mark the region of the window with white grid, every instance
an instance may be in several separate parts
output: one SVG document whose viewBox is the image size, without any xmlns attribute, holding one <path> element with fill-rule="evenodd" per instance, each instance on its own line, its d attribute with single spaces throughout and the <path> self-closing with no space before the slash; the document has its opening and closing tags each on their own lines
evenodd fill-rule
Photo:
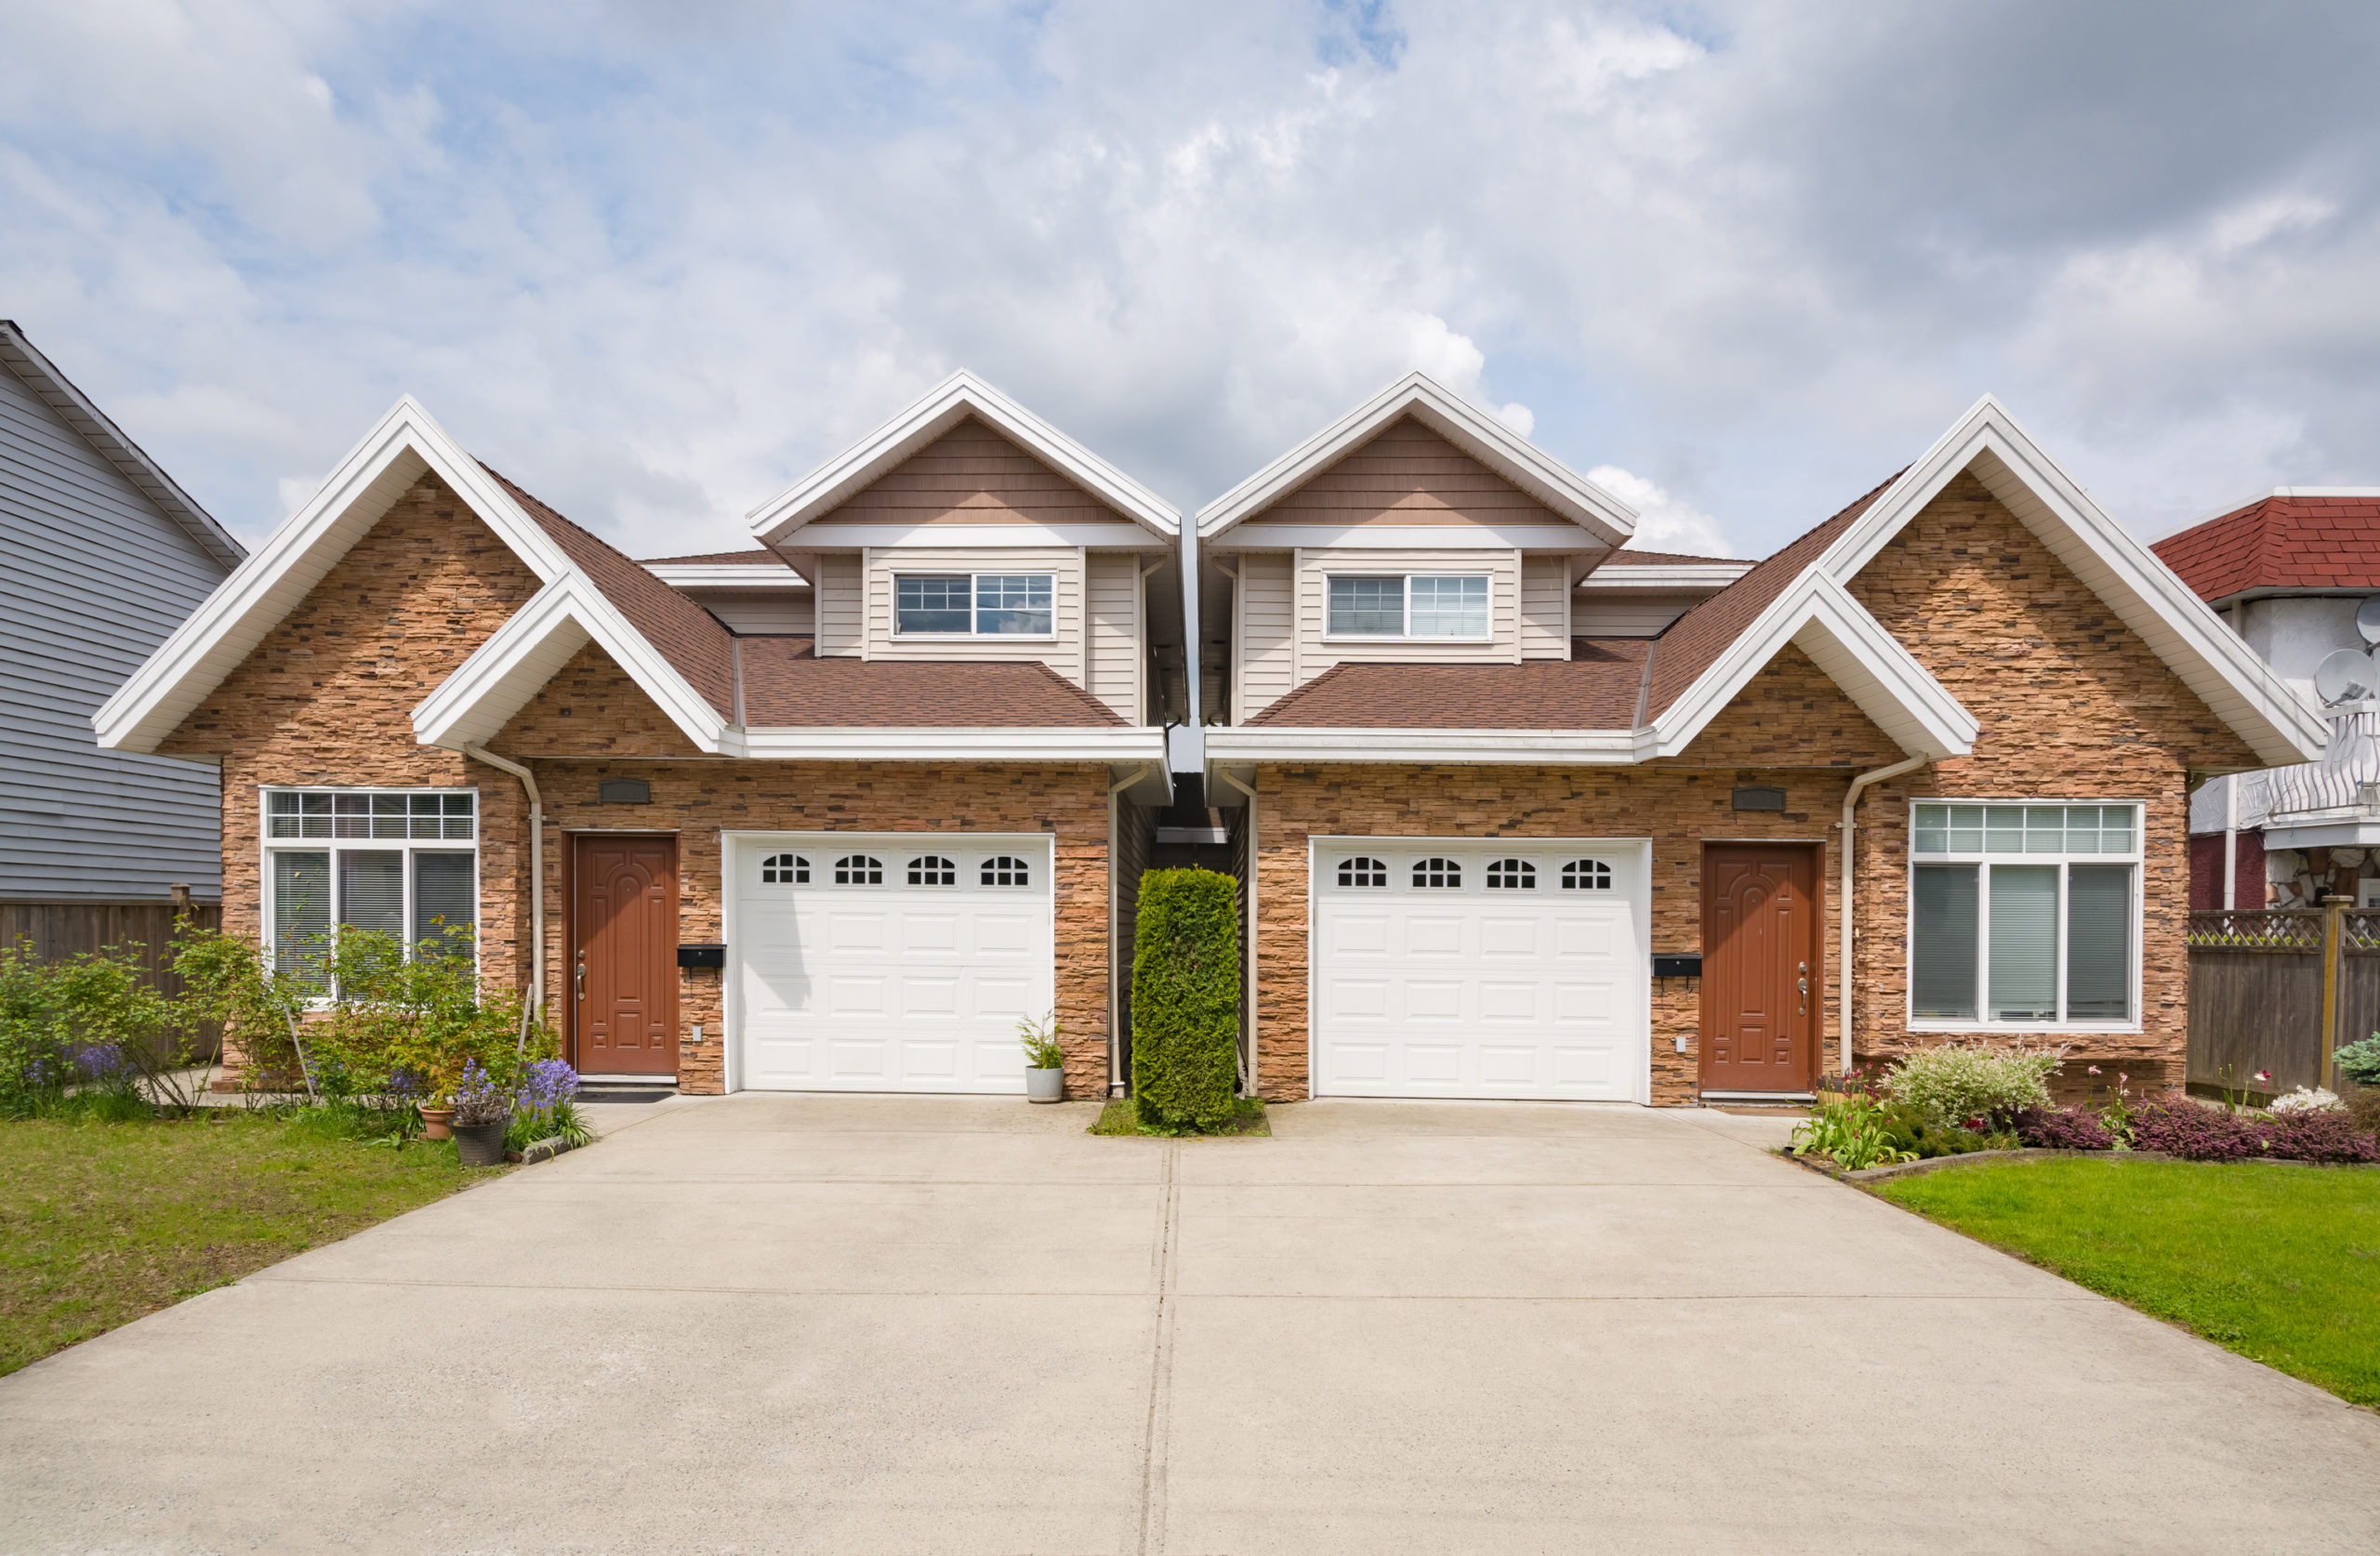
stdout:
<svg viewBox="0 0 2380 1556">
<path fill-rule="evenodd" d="M 317 972 L 324 969 L 335 927 L 386 933 L 401 941 L 411 955 L 472 956 L 476 924 L 478 819 L 475 790 L 273 788 L 263 795 L 263 877 L 265 920 L 276 966 Z"/>
</svg>

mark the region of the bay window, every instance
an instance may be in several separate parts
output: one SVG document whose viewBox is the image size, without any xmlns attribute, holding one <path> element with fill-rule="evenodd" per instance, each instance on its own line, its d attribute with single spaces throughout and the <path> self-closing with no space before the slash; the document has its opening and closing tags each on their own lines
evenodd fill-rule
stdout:
<svg viewBox="0 0 2380 1556">
<path fill-rule="evenodd" d="M 1485 640 L 1489 634 L 1488 577 L 1474 574 L 1359 574 L 1329 576 L 1327 637 Z"/>
<path fill-rule="evenodd" d="M 475 791 L 423 790 L 271 789 L 264 794 L 264 914 L 276 967 L 320 969 L 334 925 L 386 932 L 409 946 L 409 955 L 470 955 L 448 931 L 456 927 L 476 928 L 477 822 Z"/>
<path fill-rule="evenodd" d="M 1046 573 L 998 574 L 897 574 L 894 578 L 894 631 L 896 636 L 999 637 L 1054 638 L 1054 574 Z"/>
<path fill-rule="evenodd" d="M 1920 1028 L 2084 1028 L 2136 1023 L 2141 808 L 2136 803 L 1919 802 L 1911 807 L 1910 1021 Z"/>
</svg>

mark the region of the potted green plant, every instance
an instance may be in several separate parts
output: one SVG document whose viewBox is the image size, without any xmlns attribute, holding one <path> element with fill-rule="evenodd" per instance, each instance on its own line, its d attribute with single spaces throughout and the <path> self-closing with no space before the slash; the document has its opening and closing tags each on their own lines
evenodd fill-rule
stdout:
<svg viewBox="0 0 2380 1556">
<path fill-rule="evenodd" d="M 456 1142 L 458 1158 L 465 1166 L 488 1166 L 501 1163 L 505 1156 L 505 1141 L 513 1101 L 509 1090 L 498 1085 L 476 1061 L 466 1061 L 452 1094 L 453 1137 Z"/>
<path fill-rule="evenodd" d="M 1059 1039 L 1061 1026 L 1053 1012 L 1039 1021 L 1023 1017 L 1018 1023 L 1019 1035 L 1026 1055 L 1026 1092 L 1029 1102 L 1060 1102 L 1064 1095 L 1064 1050 Z"/>
</svg>

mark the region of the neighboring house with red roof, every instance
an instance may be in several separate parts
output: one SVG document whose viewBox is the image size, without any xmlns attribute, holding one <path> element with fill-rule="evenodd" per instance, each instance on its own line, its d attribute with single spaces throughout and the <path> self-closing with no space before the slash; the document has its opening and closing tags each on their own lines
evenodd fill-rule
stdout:
<svg viewBox="0 0 2380 1556">
<path fill-rule="evenodd" d="M 2153 548 L 2287 683 L 2318 701 L 2316 674 L 2325 658 L 2368 653 L 2373 641 L 2358 624 L 2358 612 L 2380 597 L 2380 488 L 2276 487 L 2156 542 Z M 2191 808 L 2194 908 L 2309 906 L 2330 892 L 2356 896 L 2366 905 L 2380 905 L 2380 716 L 2368 695 L 2345 697 L 2331 707 L 2332 740 L 2320 762 L 2215 777 L 2196 791 Z M 2380 603 L 2368 615 L 2380 622 Z"/>
<path fill-rule="evenodd" d="M 2326 738 L 2320 716 L 1987 399 L 1912 465 L 1761 563 L 1631 557 L 1632 512 L 1495 420 L 1417 375 L 1388 389 L 1201 510 L 1196 527 L 1205 636 L 1223 638 L 1221 725 L 1204 732 L 1209 801 L 1225 806 L 1250 896 L 1250 1068 L 1263 1094 L 1568 1098 L 1664 1103 L 1805 1095 L 1821 1072 L 1964 1036 L 2053 1041 L 2158 1085 L 2185 1077 L 2187 808 L 2191 775 L 2311 758 Z M 1678 609 L 1630 614 L 1633 569 L 1672 571 Z"/>
<path fill-rule="evenodd" d="M 1155 495 L 985 384 L 960 373 L 751 515 L 757 549 L 638 564 L 466 453 L 410 399 L 402 402 L 97 714 L 102 746 L 220 765 L 226 926 L 303 963 L 334 924 L 386 930 L 416 944 L 469 923 L 484 973 L 537 994 L 583 1074 L 709 1091 L 742 1088 L 1021 1092 L 1020 1018 L 1060 1018 L 1073 1094 L 1104 1097 L 1119 1079 L 1132 902 L 1154 808 L 1170 798 L 1163 712 L 1186 695 L 1157 668 L 1157 647 L 1180 641 L 1178 514 Z"/>
</svg>

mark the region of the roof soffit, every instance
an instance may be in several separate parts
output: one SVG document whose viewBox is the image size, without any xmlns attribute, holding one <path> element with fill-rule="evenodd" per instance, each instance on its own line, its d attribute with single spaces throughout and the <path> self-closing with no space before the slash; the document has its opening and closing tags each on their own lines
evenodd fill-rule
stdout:
<svg viewBox="0 0 2380 1556">
<path fill-rule="evenodd" d="M 818 467 L 787 491 L 749 511 L 750 529 L 762 545 L 800 550 L 799 529 L 826 514 L 972 415 L 1143 528 L 1170 542 L 1181 533 L 1181 514 L 1146 488 L 971 373 L 961 371 L 951 376 L 864 438 Z"/>
<path fill-rule="evenodd" d="M 1395 382 L 1331 425 L 1321 429 L 1198 511 L 1196 534 L 1208 541 L 1253 518 L 1408 415 L 1561 517 L 1586 531 L 1593 547 L 1619 547 L 1634 533 L 1637 517 L 1624 503 L 1514 432 L 1500 420 L 1418 371 Z"/>
</svg>

